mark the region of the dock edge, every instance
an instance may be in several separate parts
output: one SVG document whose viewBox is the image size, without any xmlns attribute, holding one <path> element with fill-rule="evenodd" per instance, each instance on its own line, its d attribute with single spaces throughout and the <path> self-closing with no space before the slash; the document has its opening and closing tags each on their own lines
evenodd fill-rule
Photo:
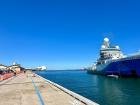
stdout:
<svg viewBox="0 0 140 105">
<path fill-rule="evenodd" d="M 37 74 L 35 75 L 43 79 L 49 83 L 53 85 L 61 90 L 66 93 L 78 100 L 87 105 L 99 105 L 99 104 L 88 99 L 80 95 L 65 88 L 49 80 L 44 78 L 45 77 L 40 76 Z"/>
</svg>

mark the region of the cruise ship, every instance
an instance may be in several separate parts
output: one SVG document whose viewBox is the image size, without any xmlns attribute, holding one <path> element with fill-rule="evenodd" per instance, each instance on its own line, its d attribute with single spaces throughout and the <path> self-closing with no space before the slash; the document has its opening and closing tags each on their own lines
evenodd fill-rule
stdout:
<svg viewBox="0 0 140 105">
<path fill-rule="evenodd" d="M 105 75 L 110 76 L 127 77 L 140 77 L 140 52 L 127 56 L 123 54 L 119 46 L 112 46 L 110 43 L 108 38 L 104 38 L 104 41 L 102 47 L 101 45 L 100 54 L 99 60 L 98 58 L 97 61 L 89 68 L 88 68 L 87 72 L 89 73 Z"/>
</svg>

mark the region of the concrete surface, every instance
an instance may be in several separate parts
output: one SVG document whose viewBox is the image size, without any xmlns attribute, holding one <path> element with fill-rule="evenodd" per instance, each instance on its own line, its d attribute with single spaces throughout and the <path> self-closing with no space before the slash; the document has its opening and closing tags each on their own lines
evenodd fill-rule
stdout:
<svg viewBox="0 0 140 105">
<path fill-rule="evenodd" d="M 43 79 L 37 76 L 33 77 L 31 76 L 33 76 L 32 72 L 28 71 L 28 72 L 20 74 L 17 76 L 7 80 L 0 82 L 0 105 L 85 105 L 85 104 L 77 99 L 76 99 L 70 95 L 66 93 L 60 89 L 51 84 Z"/>
</svg>

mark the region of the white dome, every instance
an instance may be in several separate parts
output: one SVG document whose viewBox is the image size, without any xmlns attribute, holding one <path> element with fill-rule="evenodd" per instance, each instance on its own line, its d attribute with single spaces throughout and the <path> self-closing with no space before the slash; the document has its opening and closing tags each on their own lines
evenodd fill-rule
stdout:
<svg viewBox="0 0 140 105">
<path fill-rule="evenodd" d="M 105 45 L 103 45 L 100 47 L 104 49 L 105 47 Z"/>
<path fill-rule="evenodd" d="M 115 47 L 118 49 L 120 49 L 120 47 L 118 46 Z"/>
<path fill-rule="evenodd" d="M 105 37 L 107 38 L 104 38 L 105 43 L 106 42 L 109 42 L 109 38 Z"/>
</svg>

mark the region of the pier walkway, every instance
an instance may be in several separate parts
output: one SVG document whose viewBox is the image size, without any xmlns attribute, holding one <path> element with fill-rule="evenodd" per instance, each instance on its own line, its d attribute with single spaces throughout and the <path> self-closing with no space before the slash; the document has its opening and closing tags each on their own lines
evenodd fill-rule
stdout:
<svg viewBox="0 0 140 105">
<path fill-rule="evenodd" d="M 67 93 L 63 91 L 57 87 L 50 83 L 38 76 L 33 77 L 32 74 L 33 76 L 32 72 L 26 72 L 28 73 L 23 73 L 4 81 L 0 82 L 0 105 L 86 105 L 86 103 L 82 102 L 76 98 L 75 98 Z M 94 103 L 90 105 L 96 105 Z"/>
</svg>

